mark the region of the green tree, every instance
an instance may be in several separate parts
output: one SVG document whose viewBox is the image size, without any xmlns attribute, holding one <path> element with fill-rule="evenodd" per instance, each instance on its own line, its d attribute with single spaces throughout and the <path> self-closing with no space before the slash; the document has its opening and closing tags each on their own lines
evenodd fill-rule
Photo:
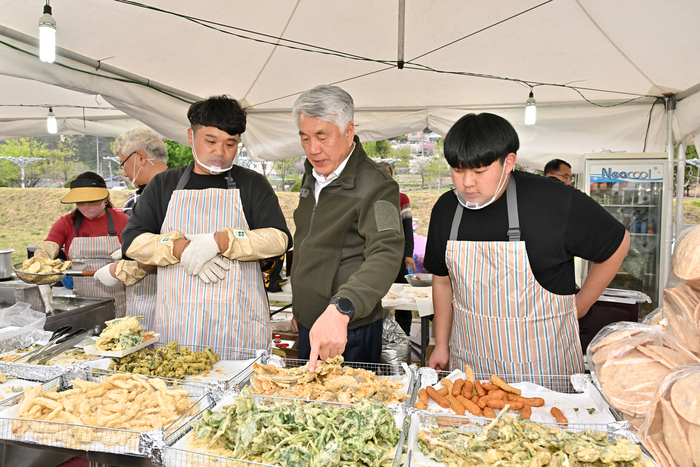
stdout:
<svg viewBox="0 0 700 467">
<path fill-rule="evenodd" d="M 43 176 L 49 163 L 47 160 L 51 155 L 51 151 L 46 148 L 44 143 L 34 138 L 21 138 L 7 140 L 0 147 L 0 156 L 4 157 L 23 158 L 41 158 L 45 160 L 35 162 L 29 165 L 25 169 L 25 187 L 33 187 L 37 185 Z M 1 168 L 0 179 L 8 186 L 21 186 L 21 167 L 10 161 L 4 160 Z"/>
<path fill-rule="evenodd" d="M 685 169 L 684 192 L 685 196 L 689 196 L 690 187 L 698 184 L 699 176 L 699 168 L 692 164 L 686 162 Z M 691 145 L 686 147 L 686 160 L 698 159 L 698 153 L 695 145 Z M 676 167 L 674 167 L 674 193 L 677 181 L 677 174 Z M 675 148 L 675 155 L 678 156 L 678 145 Z"/>
<path fill-rule="evenodd" d="M 192 153 L 192 149 L 188 146 L 179 143 L 174 141 L 164 140 L 168 153 L 167 164 L 169 168 L 181 167 L 190 164 L 194 159 Z"/>
<path fill-rule="evenodd" d="M 286 191 L 285 187 L 289 178 L 293 179 L 293 174 L 296 174 L 297 170 L 295 166 L 298 161 L 298 158 L 293 158 L 291 159 L 285 159 L 273 162 L 273 167 L 280 182 L 279 189 L 281 191 Z"/>
<path fill-rule="evenodd" d="M 387 140 L 381 140 L 379 141 L 362 143 L 363 148 L 367 154 L 371 158 L 388 158 L 392 157 L 392 150 L 390 142 Z"/>
</svg>

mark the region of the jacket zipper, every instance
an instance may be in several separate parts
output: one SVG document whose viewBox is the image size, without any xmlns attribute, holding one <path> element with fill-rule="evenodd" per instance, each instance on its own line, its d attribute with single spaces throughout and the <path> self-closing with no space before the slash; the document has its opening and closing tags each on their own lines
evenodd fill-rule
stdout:
<svg viewBox="0 0 700 467">
<path fill-rule="evenodd" d="M 309 236 L 313 221 L 315 213 L 316 208 L 319 202 L 315 200 L 315 202 L 314 206 L 312 210 L 312 214 L 309 223 L 309 228 L 307 232 L 307 234 L 299 246 L 300 251 L 303 246 L 303 245 L 308 237 Z M 339 186 L 340 184 L 336 182 L 332 183 L 331 183 L 327 186 Z M 319 201 L 323 191 L 323 189 L 319 194 Z"/>
</svg>

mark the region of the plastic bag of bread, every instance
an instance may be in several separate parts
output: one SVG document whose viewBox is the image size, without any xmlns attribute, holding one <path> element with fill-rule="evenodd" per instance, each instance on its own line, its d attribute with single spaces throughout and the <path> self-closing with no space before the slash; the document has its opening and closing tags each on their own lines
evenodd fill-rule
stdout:
<svg viewBox="0 0 700 467">
<path fill-rule="evenodd" d="M 661 466 L 666 467 L 676 466 L 683 467 L 700 467 L 700 365 L 691 365 L 679 366 L 662 379 L 657 388 L 643 425 L 639 433 L 640 439 Z"/>
<path fill-rule="evenodd" d="M 674 275 L 683 280 L 688 281 L 700 280 L 700 225 L 689 229 L 684 230 L 676 241 L 672 259 L 672 271 Z"/>
<path fill-rule="evenodd" d="M 604 327 L 591 342 L 587 350 L 587 355 L 594 379 L 598 383 L 610 405 L 617 410 L 631 417 L 645 416 L 659 382 L 672 370 L 681 365 L 700 363 L 699 359 L 681 342 L 670 333 L 660 326 L 628 322 L 618 322 Z"/>
<path fill-rule="evenodd" d="M 667 287 L 664 291 L 664 307 L 663 316 L 666 320 L 668 330 L 675 336 L 689 347 L 696 354 L 700 355 L 700 282 L 685 281 L 672 288 Z"/>
</svg>

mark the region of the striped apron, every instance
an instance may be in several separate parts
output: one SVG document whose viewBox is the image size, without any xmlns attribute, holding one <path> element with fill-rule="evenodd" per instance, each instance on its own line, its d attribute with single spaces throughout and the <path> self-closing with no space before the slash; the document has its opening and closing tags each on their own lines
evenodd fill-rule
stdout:
<svg viewBox="0 0 700 467">
<path fill-rule="evenodd" d="M 157 273 L 146 274 L 144 278 L 135 284 L 126 286 L 126 316 L 147 316 L 153 313 L 156 303 L 157 277 Z"/>
<path fill-rule="evenodd" d="M 538 284 L 531 270 L 525 244 L 520 238 L 515 181 L 512 176 L 506 189 L 509 225 L 509 242 L 484 242 L 456 241 L 464 206 L 458 203 L 446 249 L 446 260 L 453 292 L 452 304 L 454 312 L 450 348 L 450 366 L 462 370 L 466 364 L 471 365 L 476 373 L 506 375 L 569 375 L 583 372 L 583 363 L 574 295 L 555 295 Z"/>
<path fill-rule="evenodd" d="M 107 211 L 109 230 L 109 236 L 89 237 L 78 237 L 78 231 L 82 222 L 82 216 L 75 221 L 75 235 L 68 252 L 68 257 L 75 262 L 72 267 L 73 270 L 90 270 L 94 271 L 113 262 L 110 254 L 121 246 L 115 230 L 112 216 L 108 208 Z M 79 296 L 99 298 L 115 298 L 115 317 L 124 317 L 126 312 L 126 290 L 124 284 L 120 282 L 116 287 L 106 287 L 92 277 L 86 277 L 74 276 L 74 293 Z"/>
<path fill-rule="evenodd" d="M 161 343 L 176 341 L 181 344 L 252 349 L 269 349 L 272 339 L 268 302 L 258 261 L 242 261 L 224 259 L 231 266 L 224 280 L 214 283 L 206 284 L 196 276 L 187 274 L 180 264 L 159 267 L 157 278 L 156 308 L 154 315 L 146 317 L 146 328 L 161 333 Z M 184 190 L 194 166 L 190 164 L 184 173 L 171 197 L 161 231 L 165 233 L 175 230 L 189 234 L 207 233 L 221 230 L 226 226 L 236 229 L 248 229 L 239 193 L 231 176 L 227 173 L 228 189 Z"/>
</svg>

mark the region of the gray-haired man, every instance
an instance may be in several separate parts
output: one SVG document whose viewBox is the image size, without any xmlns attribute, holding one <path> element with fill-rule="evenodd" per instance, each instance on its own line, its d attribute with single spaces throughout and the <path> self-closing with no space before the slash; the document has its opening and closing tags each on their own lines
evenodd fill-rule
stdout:
<svg viewBox="0 0 700 467">
<path fill-rule="evenodd" d="M 299 333 L 299 357 L 310 359 L 309 370 L 314 371 L 317 358 L 326 359 L 342 354 L 347 361 L 380 362 L 383 313 L 381 302 L 396 276 L 403 253 L 404 238 L 399 213 L 399 186 L 388 174 L 368 158 L 354 132 L 354 105 L 350 94 L 335 86 L 319 86 L 302 94 L 294 104 L 294 115 L 307 158 L 298 207 L 294 214 L 296 229 L 294 239 L 295 249 L 291 279 L 294 297 L 293 310 Z"/>
</svg>

